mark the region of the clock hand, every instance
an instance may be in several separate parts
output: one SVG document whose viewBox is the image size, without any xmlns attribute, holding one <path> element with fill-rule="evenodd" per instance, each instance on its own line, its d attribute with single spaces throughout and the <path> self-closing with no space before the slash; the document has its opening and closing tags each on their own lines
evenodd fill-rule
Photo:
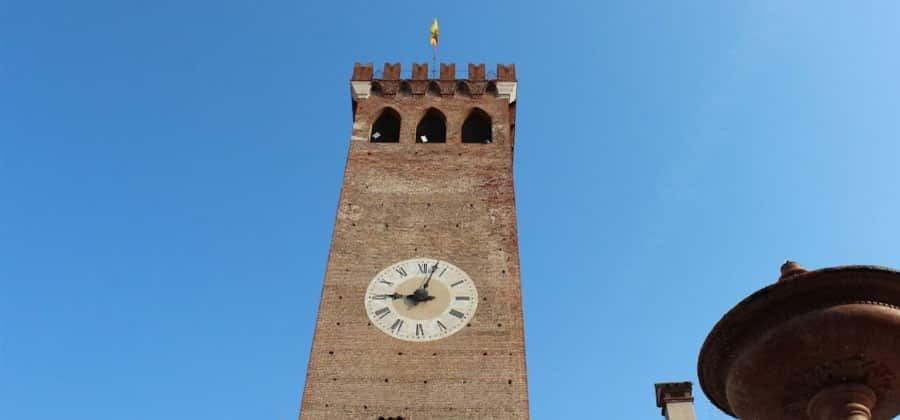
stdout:
<svg viewBox="0 0 900 420">
<path fill-rule="evenodd" d="M 390 294 L 380 294 L 372 295 L 375 297 L 387 297 L 391 298 L 395 300 L 401 298 L 408 297 L 395 292 L 396 293 Z"/>
<path fill-rule="evenodd" d="M 438 266 L 438 262 L 435 262 L 434 266 L 433 266 L 431 271 L 427 277 L 422 287 L 422 289 L 427 289 L 428 286 L 431 278 L 436 270 Z"/>
</svg>

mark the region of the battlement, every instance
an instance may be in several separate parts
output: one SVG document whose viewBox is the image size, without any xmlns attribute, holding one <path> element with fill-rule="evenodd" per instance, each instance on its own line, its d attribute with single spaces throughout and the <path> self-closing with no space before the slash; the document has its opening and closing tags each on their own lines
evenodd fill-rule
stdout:
<svg viewBox="0 0 900 420">
<path fill-rule="evenodd" d="M 468 63 L 467 77 L 458 79 L 456 73 L 456 63 L 440 63 L 439 77 L 430 77 L 428 70 L 430 64 L 426 63 L 412 63 L 411 72 L 408 78 L 401 78 L 402 68 L 400 63 L 384 63 L 381 73 L 377 74 L 372 63 L 355 63 L 352 74 L 351 81 L 370 81 L 383 80 L 390 81 L 413 80 L 467 81 L 483 81 L 488 80 L 516 82 L 516 75 L 515 64 L 497 64 L 495 72 L 485 75 L 485 64 L 481 63 L 476 64 Z"/>
<path fill-rule="evenodd" d="M 383 96 L 404 95 L 422 95 L 428 93 L 443 96 L 463 95 L 476 97 L 487 94 L 508 99 L 510 103 L 514 103 L 517 83 L 515 64 L 497 64 L 495 72 L 485 72 L 486 64 L 468 64 L 466 78 L 458 78 L 455 63 L 440 63 L 439 72 L 429 72 L 429 63 L 412 63 L 411 70 L 408 75 L 403 75 L 401 63 L 385 63 L 380 73 L 376 72 L 373 63 L 355 63 L 351 79 L 352 96 L 354 100 L 365 99 L 372 95 Z"/>
</svg>

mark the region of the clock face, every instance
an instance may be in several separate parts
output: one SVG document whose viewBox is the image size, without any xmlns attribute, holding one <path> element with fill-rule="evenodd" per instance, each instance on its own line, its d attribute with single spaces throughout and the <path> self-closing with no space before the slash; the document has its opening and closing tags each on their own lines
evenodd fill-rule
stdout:
<svg viewBox="0 0 900 420">
<path fill-rule="evenodd" d="M 365 296 L 365 308 L 371 323 L 390 336 L 403 340 L 422 342 L 435 340 L 450 336 L 464 327 L 474 315 L 477 307 L 478 297 L 474 282 L 464 271 L 450 263 L 432 258 L 415 258 L 393 264 L 381 271 L 371 280 Z"/>
</svg>

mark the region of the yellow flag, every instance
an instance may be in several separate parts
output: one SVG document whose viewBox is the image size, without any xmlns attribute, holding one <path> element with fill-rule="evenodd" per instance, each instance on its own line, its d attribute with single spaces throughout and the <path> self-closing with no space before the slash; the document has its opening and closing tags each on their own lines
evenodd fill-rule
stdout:
<svg viewBox="0 0 900 420">
<path fill-rule="evenodd" d="M 439 36 L 438 22 L 437 18 L 434 18 L 433 22 L 430 28 L 430 42 L 431 46 L 436 48 L 438 43 L 438 34 Z"/>
</svg>

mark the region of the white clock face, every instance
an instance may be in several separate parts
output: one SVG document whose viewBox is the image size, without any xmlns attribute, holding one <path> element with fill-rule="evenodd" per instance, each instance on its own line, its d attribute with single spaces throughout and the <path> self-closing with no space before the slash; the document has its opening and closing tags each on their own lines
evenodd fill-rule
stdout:
<svg viewBox="0 0 900 420">
<path fill-rule="evenodd" d="M 463 270 L 445 261 L 425 257 L 411 259 L 393 264 L 383 270 L 372 279 L 365 295 L 365 308 L 371 323 L 390 336 L 403 340 L 422 342 L 435 340 L 450 336 L 464 327 L 474 315 L 477 307 L 478 297 L 474 282 Z"/>
</svg>

